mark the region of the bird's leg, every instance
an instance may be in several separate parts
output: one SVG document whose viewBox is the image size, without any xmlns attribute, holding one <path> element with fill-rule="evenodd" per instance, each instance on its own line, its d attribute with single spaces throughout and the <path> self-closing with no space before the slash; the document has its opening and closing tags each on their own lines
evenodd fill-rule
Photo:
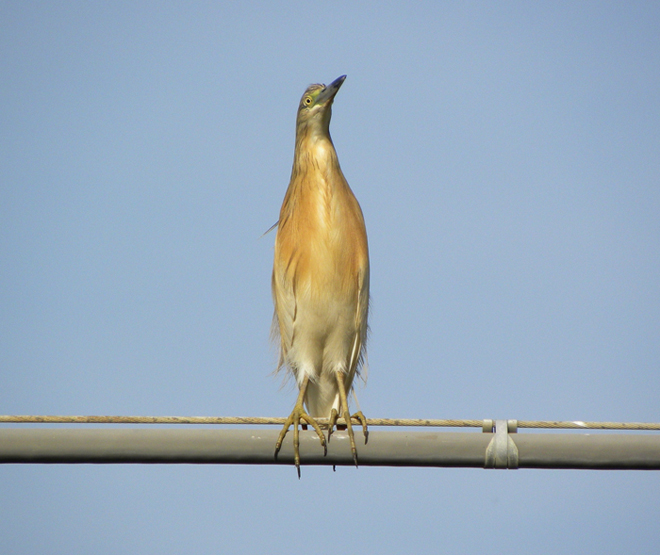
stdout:
<svg viewBox="0 0 660 555">
<path fill-rule="evenodd" d="M 357 452 L 354 435 L 351 422 L 351 417 L 348 409 L 348 405 L 345 385 L 344 380 L 344 374 L 341 372 L 337 372 L 336 375 L 340 398 L 340 405 L 339 409 L 343 418 L 345 420 L 347 432 L 348 433 L 354 462 L 357 468 L 358 465 Z M 334 424 L 337 419 L 337 411 L 333 410 L 331 416 L 330 422 Z"/>
<path fill-rule="evenodd" d="M 298 474 L 299 479 L 300 477 L 299 431 L 299 426 L 301 422 L 309 424 L 313 427 L 319 437 L 324 450 L 324 455 L 328 454 L 325 437 L 319 425 L 304 409 L 303 403 L 307 387 L 309 381 L 309 377 L 305 376 L 301 385 L 299 395 L 291 415 L 287 419 L 279 435 L 276 445 L 274 455 L 276 460 L 284 439 L 290 426 L 293 425 L 293 433 L 294 461 Z"/>
</svg>

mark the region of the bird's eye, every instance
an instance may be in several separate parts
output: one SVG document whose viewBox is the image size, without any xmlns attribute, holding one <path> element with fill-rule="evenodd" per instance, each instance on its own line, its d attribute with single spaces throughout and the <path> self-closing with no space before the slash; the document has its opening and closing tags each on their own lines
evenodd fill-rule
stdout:
<svg viewBox="0 0 660 555">
<path fill-rule="evenodd" d="M 303 102 L 307 106 L 311 105 L 312 101 L 312 98 L 308 96 L 306 97 L 305 98 Z"/>
</svg>

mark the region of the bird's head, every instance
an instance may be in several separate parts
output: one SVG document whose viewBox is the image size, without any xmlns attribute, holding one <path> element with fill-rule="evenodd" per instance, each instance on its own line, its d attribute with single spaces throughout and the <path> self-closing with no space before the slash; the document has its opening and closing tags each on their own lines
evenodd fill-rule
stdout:
<svg viewBox="0 0 660 555">
<path fill-rule="evenodd" d="M 331 114 L 331 107 L 336 94 L 346 78 L 346 74 L 338 78 L 328 85 L 318 84 L 310 85 L 302 96 L 298 110 L 297 121 L 297 126 L 299 130 L 310 126 L 313 128 L 322 132 L 327 132 L 329 125 Z"/>
</svg>

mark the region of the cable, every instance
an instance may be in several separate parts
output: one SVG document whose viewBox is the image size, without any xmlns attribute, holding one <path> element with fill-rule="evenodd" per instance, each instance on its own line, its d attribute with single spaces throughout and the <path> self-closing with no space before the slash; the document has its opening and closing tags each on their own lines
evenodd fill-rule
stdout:
<svg viewBox="0 0 660 555">
<path fill-rule="evenodd" d="M 80 424 L 187 424 L 240 425 L 283 425 L 287 419 L 283 417 L 218 417 L 150 416 L 111 416 L 31 415 L 0 415 L 0 423 L 39 423 Z M 636 423 L 565 421 L 525 421 L 521 420 L 517 422 L 518 428 L 571 429 L 632 430 L 660 431 L 660 423 Z M 368 418 L 368 426 L 441 427 L 463 427 L 484 428 L 485 420 L 435 419 L 408 419 Z M 328 418 L 316 418 L 319 425 L 327 427 Z M 344 420 L 339 417 L 337 424 L 344 424 Z"/>
</svg>

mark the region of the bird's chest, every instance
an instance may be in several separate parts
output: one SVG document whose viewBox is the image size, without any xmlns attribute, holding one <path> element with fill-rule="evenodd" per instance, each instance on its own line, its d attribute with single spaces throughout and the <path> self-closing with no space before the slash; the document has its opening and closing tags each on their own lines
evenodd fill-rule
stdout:
<svg viewBox="0 0 660 555">
<path fill-rule="evenodd" d="M 344 295 L 353 296 L 352 285 L 355 281 L 356 259 L 356 249 L 350 233 L 351 224 L 343 213 L 341 206 L 337 206 L 333 199 L 319 194 L 305 209 L 300 211 L 288 229 L 283 229 L 281 240 L 283 259 L 287 261 L 286 268 L 289 283 L 295 283 L 299 295 L 316 298 L 320 295 L 337 301 Z"/>
<path fill-rule="evenodd" d="M 346 199 L 344 193 L 329 187 L 323 187 L 311 192 L 301 215 L 299 234 L 300 247 L 304 249 L 306 256 L 320 263 L 324 260 L 335 263 L 340 262 L 347 256 L 351 249 L 351 235 L 355 225 L 349 203 L 350 199 Z"/>
</svg>

